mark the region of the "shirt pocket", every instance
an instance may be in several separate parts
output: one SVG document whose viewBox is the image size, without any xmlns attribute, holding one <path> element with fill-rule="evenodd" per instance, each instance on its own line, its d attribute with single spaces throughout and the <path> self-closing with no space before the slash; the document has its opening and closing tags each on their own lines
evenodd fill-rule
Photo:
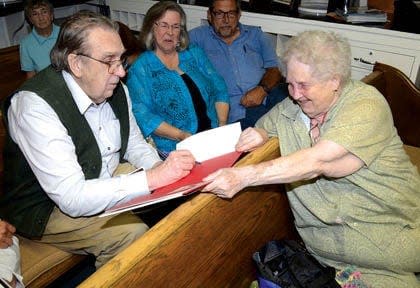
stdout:
<svg viewBox="0 0 420 288">
<path fill-rule="evenodd" d="M 113 118 L 103 122 L 102 128 L 99 133 L 98 142 L 100 149 L 102 155 L 105 156 L 114 153 L 118 152 L 121 148 L 120 124 L 117 118 Z"/>
</svg>

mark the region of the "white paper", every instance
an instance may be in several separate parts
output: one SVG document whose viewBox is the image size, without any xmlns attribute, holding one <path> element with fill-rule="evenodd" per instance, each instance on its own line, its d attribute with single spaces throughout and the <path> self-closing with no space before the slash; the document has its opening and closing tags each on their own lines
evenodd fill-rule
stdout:
<svg viewBox="0 0 420 288">
<path fill-rule="evenodd" d="M 189 150 L 198 162 L 200 162 L 219 156 L 235 151 L 235 146 L 238 142 L 241 132 L 241 127 L 239 122 L 227 125 L 204 131 L 193 135 L 176 144 L 176 150 Z"/>
</svg>

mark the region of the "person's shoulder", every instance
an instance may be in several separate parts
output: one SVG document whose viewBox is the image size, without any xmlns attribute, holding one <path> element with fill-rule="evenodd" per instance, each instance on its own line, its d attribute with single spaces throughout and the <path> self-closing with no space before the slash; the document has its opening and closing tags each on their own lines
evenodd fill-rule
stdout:
<svg viewBox="0 0 420 288">
<path fill-rule="evenodd" d="M 260 28 L 262 27 L 250 25 L 244 24 L 241 23 L 240 25 L 243 30 L 246 31 L 254 33 L 263 33 L 262 29 Z"/>
<path fill-rule="evenodd" d="M 210 38 L 211 36 L 211 26 L 207 25 L 201 25 L 197 27 L 196 27 L 189 31 L 189 36 L 191 41 L 195 42 L 196 41 L 202 41 Z"/>
<path fill-rule="evenodd" d="M 382 95 L 374 86 L 370 85 L 358 80 L 350 80 L 346 87 L 344 88 L 348 98 L 356 100 L 370 100 L 368 101 L 377 100 L 383 100 L 384 98 Z"/>
<path fill-rule="evenodd" d="M 159 66 L 159 62 L 154 55 L 153 51 L 148 50 L 141 53 L 132 64 L 130 67 L 129 72 L 133 73 L 149 73 L 146 71 L 152 70 L 158 66 Z"/>
<path fill-rule="evenodd" d="M 183 51 L 184 52 L 189 53 L 187 52 L 194 53 L 198 53 L 203 52 L 203 49 L 199 46 L 197 44 L 191 43 L 188 48 Z"/>
<path fill-rule="evenodd" d="M 189 31 L 189 34 L 200 35 L 204 35 L 211 32 L 210 31 L 211 26 L 202 24 L 204 25 L 201 25 L 194 28 Z"/>
<path fill-rule="evenodd" d="M 32 30 L 30 33 L 25 36 L 21 39 L 20 44 L 22 46 L 29 45 L 31 41 L 35 40 L 34 39 L 34 36 Z"/>
<path fill-rule="evenodd" d="M 53 24 L 52 28 L 53 26 L 53 33 L 58 36 L 58 35 L 60 31 L 61 27 L 55 24 Z"/>
<path fill-rule="evenodd" d="M 143 64 L 149 60 L 152 56 L 152 51 L 147 50 L 143 52 L 142 52 L 136 59 L 132 65 L 133 66 L 135 66 L 142 65 L 138 63 L 143 63 Z"/>
<path fill-rule="evenodd" d="M 354 109 L 358 111 L 366 111 L 363 113 L 372 113 L 373 111 L 377 111 L 385 109 L 388 105 L 386 100 L 383 96 L 376 88 L 361 81 L 357 80 L 350 80 L 344 88 L 341 98 L 341 105 L 345 110 Z"/>
</svg>

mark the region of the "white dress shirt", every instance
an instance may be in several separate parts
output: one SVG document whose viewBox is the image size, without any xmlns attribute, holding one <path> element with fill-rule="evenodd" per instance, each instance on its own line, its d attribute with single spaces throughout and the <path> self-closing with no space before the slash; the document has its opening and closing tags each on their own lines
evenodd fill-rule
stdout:
<svg viewBox="0 0 420 288">
<path fill-rule="evenodd" d="M 119 151 L 121 146 L 120 131 L 120 124 L 107 100 L 99 105 L 92 102 L 69 73 L 62 71 L 63 77 L 75 101 L 80 112 L 84 115 L 92 130 L 99 147 L 102 159 L 102 168 L 98 179 L 86 180 L 82 169 L 77 160 L 74 144 L 54 110 L 40 97 L 33 92 L 22 91 L 13 97 L 8 113 L 10 135 L 23 152 L 29 164 L 42 187 L 63 212 L 73 217 L 87 216 L 96 214 L 121 202 L 129 200 L 139 195 L 150 193 L 145 172 L 112 177 L 113 172 L 119 164 Z M 131 110 L 131 102 L 125 84 L 124 88 L 129 106 L 129 116 L 130 128 L 128 144 L 124 159 L 138 168 L 149 169 L 160 160 L 156 152 L 145 140 L 139 129 Z"/>
<path fill-rule="evenodd" d="M 4 249 L 0 249 L 0 278 L 4 283 L 4 281 L 11 282 L 14 275 L 17 280 L 16 288 L 20 288 L 24 286 L 22 282 L 22 278 L 20 268 L 20 260 L 19 241 L 17 237 L 13 236 L 13 245 L 9 247 Z M 0 287 L 2 287 L 1 283 Z"/>
</svg>

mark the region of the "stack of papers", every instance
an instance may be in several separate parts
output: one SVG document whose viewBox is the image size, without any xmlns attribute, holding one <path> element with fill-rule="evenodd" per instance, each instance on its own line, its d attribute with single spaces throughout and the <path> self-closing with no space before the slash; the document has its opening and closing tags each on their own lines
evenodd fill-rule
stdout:
<svg viewBox="0 0 420 288">
<path fill-rule="evenodd" d="M 374 9 L 360 9 L 356 12 L 350 12 L 341 16 L 345 19 L 346 22 L 353 23 L 383 23 L 387 22 L 387 16 L 386 12 L 380 10 Z"/>
<path fill-rule="evenodd" d="M 235 151 L 235 147 L 241 133 L 241 127 L 239 122 L 197 133 L 191 136 L 182 141 L 177 144 L 177 150 L 189 150 L 198 162 L 187 176 L 171 184 L 157 189 L 146 195 L 142 195 L 123 203 L 118 204 L 104 212 L 101 216 L 107 216 L 138 208 L 180 197 L 196 192 L 208 184 L 202 180 L 210 174 L 222 168 L 230 167 L 234 164 L 241 154 Z"/>
</svg>

